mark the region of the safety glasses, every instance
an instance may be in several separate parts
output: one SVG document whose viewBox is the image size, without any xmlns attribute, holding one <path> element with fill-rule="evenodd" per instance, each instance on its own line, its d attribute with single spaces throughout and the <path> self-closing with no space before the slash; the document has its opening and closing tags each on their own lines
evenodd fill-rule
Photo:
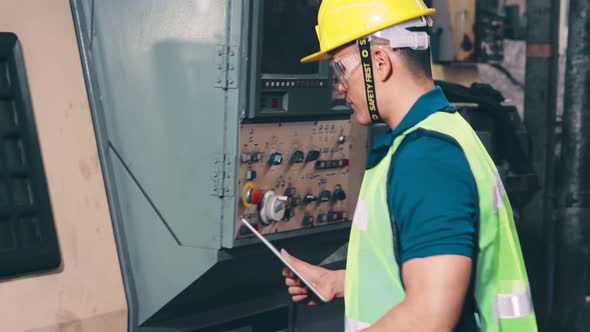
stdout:
<svg viewBox="0 0 590 332">
<path fill-rule="evenodd" d="M 330 62 L 330 65 L 332 72 L 333 83 L 336 85 L 341 85 L 347 89 L 348 89 L 348 82 L 352 74 L 361 63 L 359 54 L 357 50 L 357 52 L 352 52 L 336 59 L 333 58 Z"/>
<path fill-rule="evenodd" d="M 357 49 L 349 53 L 338 58 L 333 58 L 330 62 L 330 66 L 332 73 L 333 85 L 341 85 L 347 89 L 349 88 L 348 83 L 350 78 L 354 72 L 360 65 L 361 61 L 358 48 Z M 371 46 L 378 47 L 385 46 L 389 45 L 387 41 L 381 41 L 377 42 L 375 41 L 371 43 Z"/>
</svg>

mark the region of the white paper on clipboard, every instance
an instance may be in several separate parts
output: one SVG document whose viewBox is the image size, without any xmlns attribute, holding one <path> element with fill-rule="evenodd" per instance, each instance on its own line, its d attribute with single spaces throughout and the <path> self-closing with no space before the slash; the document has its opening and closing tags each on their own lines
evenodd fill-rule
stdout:
<svg viewBox="0 0 590 332">
<path fill-rule="evenodd" d="M 241 217 L 241 222 L 248 227 L 250 231 L 258 237 L 271 251 L 277 257 L 282 261 L 284 265 L 290 269 L 307 287 L 307 289 L 313 293 L 312 296 L 316 298 L 325 303 L 327 302 L 323 296 L 314 288 L 312 284 L 301 275 L 292 265 L 288 263 L 272 243 L 271 243 L 261 234 L 245 219 Z"/>
</svg>

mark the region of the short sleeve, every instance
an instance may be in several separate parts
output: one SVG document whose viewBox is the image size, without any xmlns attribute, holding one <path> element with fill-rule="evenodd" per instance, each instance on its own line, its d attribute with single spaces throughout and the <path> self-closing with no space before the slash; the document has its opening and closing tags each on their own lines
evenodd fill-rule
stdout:
<svg viewBox="0 0 590 332">
<path fill-rule="evenodd" d="M 389 195 L 389 206 L 393 221 L 397 227 L 400 264 L 413 258 L 421 258 L 438 255 L 461 255 L 473 258 L 475 244 L 478 214 L 478 199 L 475 181 L 463 151 L 453 139 L 434 133 L 419 131 L 411 134 L 404 141 L 393 157 L 390 172 Z"/>
</svg>

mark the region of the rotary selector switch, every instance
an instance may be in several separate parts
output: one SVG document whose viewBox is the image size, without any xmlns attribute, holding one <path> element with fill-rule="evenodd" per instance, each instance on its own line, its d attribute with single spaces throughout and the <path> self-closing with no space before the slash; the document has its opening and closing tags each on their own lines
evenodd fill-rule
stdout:
<svg viewBox="0 0 590 332">
<path fill-rule="evenodd" d="M 286 204 L 288 197 L 286 196 L 278 195 L 272 190 L 267 190 L 264 194 L 260 208 L 260 220 L 263 224 L 268 225 L 274 221 L 281 221 L 285 216 Z"/>
</svg>

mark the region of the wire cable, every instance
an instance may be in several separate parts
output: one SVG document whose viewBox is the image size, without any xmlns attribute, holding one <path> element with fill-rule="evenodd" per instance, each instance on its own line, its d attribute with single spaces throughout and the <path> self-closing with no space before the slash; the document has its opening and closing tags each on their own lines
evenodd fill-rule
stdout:
<svg viewBox="0 0 590 332">
<path fill-rule="evenodd" d="M 524 89 L 524 83 L 523 83 L 519 81 L 514 77 L 510 71 L 500 64 L 488 64 L 505 75 L 511 83 L 517 86 L 522 89 Z"/>
</svg>

